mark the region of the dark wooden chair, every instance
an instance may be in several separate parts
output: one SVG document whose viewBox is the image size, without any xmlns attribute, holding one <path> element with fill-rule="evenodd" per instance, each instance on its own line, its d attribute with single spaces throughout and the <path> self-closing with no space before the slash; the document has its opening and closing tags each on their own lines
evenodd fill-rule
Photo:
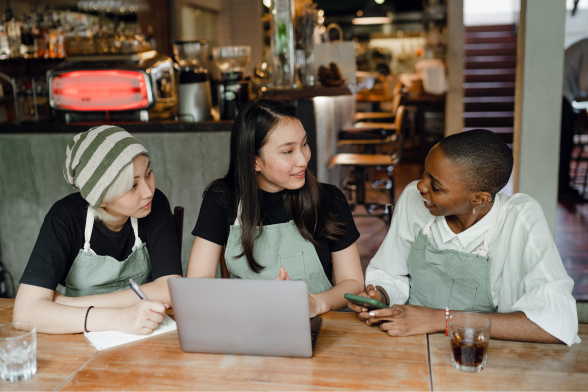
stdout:
<svg viewBox="0 0 588 392">
<path fill-rule="evenodd" d="M 180 206 L 176 206 L 174 209 L 174 226 L 179 246 L 180 252 L 181 255 L 182 247 L 183 228 L 184 216 L 184 208 Z"/>
</svg>

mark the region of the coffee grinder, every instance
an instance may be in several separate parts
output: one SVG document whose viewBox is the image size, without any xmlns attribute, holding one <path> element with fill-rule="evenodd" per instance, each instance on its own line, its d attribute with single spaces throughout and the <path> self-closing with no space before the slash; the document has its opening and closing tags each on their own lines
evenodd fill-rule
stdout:
<svg viewBox="0 0 588 392">
<path fill-rule="evenodd" d="M 212 103 L 209 77 L 207 69 L 203 67 L 203 60 L 207 53 L 207 43 L 203 40 L 197 40 L 195 41 L 177 41 L 173 48 L 176 61 L 180 69 L 179 78 L 179 119 L 185 121 L 200 121 L 212 119 L 211 110 Z"/>
<path fill-rule="evenodd" d="M 221 80 L 218 85 L 219 93 L 219 104 L 220 120 L 226 120 L 235 119 L 240 108 L 249 100 L 250 78 L 244 76 L 244 68 L 250 60 L 251 46 L 226 46 L 224 47 L 218 47 L 213 49 L 213 57 L 216 64 L 221 72 Z"/>
</svg>

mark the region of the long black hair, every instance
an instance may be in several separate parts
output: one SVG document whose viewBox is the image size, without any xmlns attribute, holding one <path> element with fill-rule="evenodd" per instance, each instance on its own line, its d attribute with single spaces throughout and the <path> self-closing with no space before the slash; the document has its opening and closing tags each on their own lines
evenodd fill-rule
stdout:
<svg viewBox="0 0 588 392">
<path fill-rule="evenodd" d="M 255 168 L 255 159 L 260 153 L 260 149 L 265 145 L 272 130 L 284 119 L 298 119 L 293 109 L 280 102 L 268 100 L 250 101 L 241 108 L 232 128 L 230 143 L 230 161 L 228 170 L 225 176 L 212 182 L 205 191 L 205 195 L 210 192 L 236 209 L 239 203 L 241 204 L 241 241 L 243 252 L 235 258 L 246 257 L 249 267 L 258 274 L 264 267 L 255 260 L 253 254 L 254 242 L 262 233 L 261 205 L 262 195 L 258 183 Z M 327 206 L 327 198 L 321 185 L 313 174 L 307 169 L 304 184 L 300 189 L 286 191 L 284 198 L 290 215 L 302 236 L 317 247 L 319 243 L 313 237 L 324 237 L 332 240 L 343 234 L 342 225 L 333 214 L 329 213 Z"/>
</svg>

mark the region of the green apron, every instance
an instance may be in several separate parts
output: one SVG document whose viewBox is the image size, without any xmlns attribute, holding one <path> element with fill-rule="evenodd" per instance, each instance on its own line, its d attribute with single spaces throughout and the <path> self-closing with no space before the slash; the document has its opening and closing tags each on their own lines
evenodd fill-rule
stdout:
<svg viewBox="0 0 588 392">
<path fill-rule="evenodd" d="M 135 280 L 137 284 L 142 285 L 149 281 L 151 271 L 150 260 L 146 244 L 141 241 L 138 234 L 138 223 L 137 218 L 131 217 L 131 223 L 135 236 L 135 243 L 131 254 L 122 262 L 110 256 L 98 256 L 90 247 L 90 242 L 94 221 L 94 210 L 88 207 L 85 229 L 85 241 L 84 248 L 80 250 L 65 280 L 64 295 L 72 297 L 111 293 L 123 290 L 129 287 L 129 278 Z"/>
<path fill-rule="evenodd" d="M 315 294 L 330 290 L 332 286 L 325 273 L 315 248 L 313 244 L 302 237 L 293 221 L 285 223 L 263 226 L 261 234 L 255 241 L 253 252 L 255 260 L 261 265 L 266 267 L 259 273 L 251 271 L 245 256 L 235 258 L 242 253 L 240 217 L 241 206 L 239 205 L 237 217 L 233 225 L 231 225 L 225 253 L 225 262 L 232 277 L 244 279 L 265 279 L 270 280 L 275 278 L 279 275 L 280 267 L 284 267 L 291 280 L 302 280 L 306 282 L 309 292 Z"/>
<path fill-rule="evenodd" d="M 497 311 L 497 307 L 493 304 L 490 279 L 491 260 L 488 256 L 488 245 L 497 225 L 499 197 L 492 208 L 496 208 L 496 213 L 485 236 L 483 245 L 477 254 L 473 254 L 451 250 L 438 250 L 429 241 L 428 235 L 436 217 L 432 216 L 424 229 L 420 230 L 412 246 L 408 262 L 410 287 L 408 303 L 412 305 L 418 305 L 436 309 L 443 309 L 447 307 L 452 310 L 492 313 Z"/>
</svg>

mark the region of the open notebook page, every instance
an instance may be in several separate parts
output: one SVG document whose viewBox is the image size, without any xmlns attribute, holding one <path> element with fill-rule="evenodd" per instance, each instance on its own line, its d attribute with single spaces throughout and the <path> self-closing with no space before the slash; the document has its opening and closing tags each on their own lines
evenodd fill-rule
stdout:
<svg viewBox="0 0 588 392">
<path fill-rule="evenodd" d="M 177 330 L 177 325 L 175 321 L 171 319 L 168 315 L 164 315 L 164 322 L 160 323 L 157 329 L 148 335 L 141 335 L 127 334 L 122 332 L 116 331 L 90 332 L 84 332 L 85 336 L 96 349 L 100 351 L 109 348 L 128 343 L 144 339 L 164 333 Z"/>
</svg>

